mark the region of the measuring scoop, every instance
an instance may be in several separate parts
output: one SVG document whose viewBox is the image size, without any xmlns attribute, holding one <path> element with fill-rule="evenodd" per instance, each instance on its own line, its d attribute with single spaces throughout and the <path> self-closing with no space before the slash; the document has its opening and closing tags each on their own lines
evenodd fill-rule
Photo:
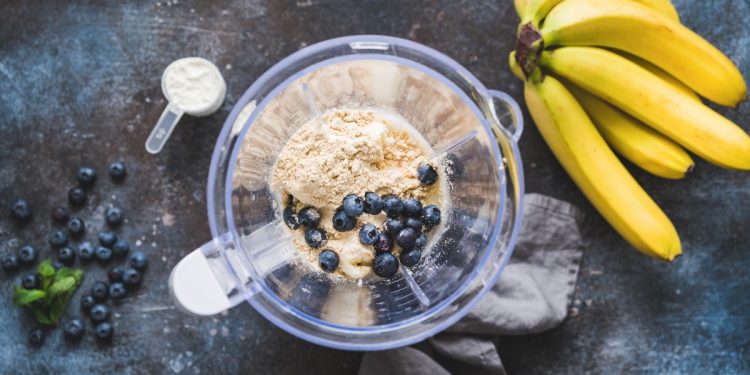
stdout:
<svg viewBox="0 0 750 375">
<path fill-rule="evenodd" d="M 210 115 L 220 108 L 225 98 L 226 92 L 226 84 L 218 68 L 211 62 L 205 59 L 197 57 L 190 57 L 176 60 L 168 65 L 163 74 L 161 81 L 162 91 L 169 103 L 160 117 L 145 143 L 146 150 L 153 155 L 160 152 L 171 134 L 182 115 L 186 113 L 193 116 L 200 117 Z"/>
</svg>

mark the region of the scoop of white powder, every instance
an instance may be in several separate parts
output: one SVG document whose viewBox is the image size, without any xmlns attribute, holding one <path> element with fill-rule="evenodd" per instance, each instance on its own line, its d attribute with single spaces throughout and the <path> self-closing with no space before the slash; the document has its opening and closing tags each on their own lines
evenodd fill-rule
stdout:
<svg viewBox="0 0 750 375">
<path fill-rule="evenodd" d="M 216 111 L 222 104 L 226 91 L 226 84 L 217 67 L 212 63 L 202 58 L 192 57 L 177 60 L 170 64 L 165 71 L 162 80 L 163 90 L 170 102 L 190 115 L 197 116 L 207 115 Z"/>
</svg>

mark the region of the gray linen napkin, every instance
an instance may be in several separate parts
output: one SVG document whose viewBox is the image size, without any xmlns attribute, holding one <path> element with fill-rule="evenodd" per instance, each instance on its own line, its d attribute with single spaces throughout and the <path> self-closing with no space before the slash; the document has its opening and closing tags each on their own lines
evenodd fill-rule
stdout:
<svg viewBox="0 0 750 375">
<path fill-rule="evenodd" d="M 360 366 L 359 375 L 403 374 L 407 375 L 450 374 L 443 364 L 452 363 L 451 368 L 469 373 L 505 374 L 496 344 L 496 335 L 517 335 L 541 332 L 553 328 L 562 322 L 566 316 L 576 282 L 583 249 L 579 228 L 583 218 L 581 212 L 571 204 L 537 194 L 530 194 L 525 197 L 523 227 L 515 251 L 497 283 L 467 316 L 446 331 L 413 346 L 378 352 L 365 353 Z"/>
</svg>

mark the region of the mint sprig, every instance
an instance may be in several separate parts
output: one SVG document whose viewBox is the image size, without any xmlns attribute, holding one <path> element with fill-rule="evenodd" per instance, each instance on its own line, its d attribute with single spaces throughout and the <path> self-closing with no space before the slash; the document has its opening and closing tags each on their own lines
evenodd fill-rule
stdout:
<svg viewBox="0 0 750 375">
<path fill-rule="evenodd" d="M 35 318 L 40 324 L 51 325 L 57 324 L 62 315 L 65 311 L 75 291 L 82 281 L 84 273 L 80 270 L 63 267 L 56 271 L 52 265 L 51 260 L 47 259 L 38 266 L 37 270 L 41 283 L 41 289 L 25 289 L 20 286 L 16 285 L 14 289 L 13 301 L 15 305 L 30 309 Z"/>
</svg>

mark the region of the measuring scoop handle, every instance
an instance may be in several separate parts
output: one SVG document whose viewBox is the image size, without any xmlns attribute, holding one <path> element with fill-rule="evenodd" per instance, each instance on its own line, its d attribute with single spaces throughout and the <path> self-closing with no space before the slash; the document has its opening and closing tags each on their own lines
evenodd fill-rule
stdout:
<svg viewBox="0 0 750 375">
<path fill-rule="evenodd" d="M 180 119 L 185 112 L 170 103 L 165 109 L 145 143 L 145 147 L 148 152 L 152 154 L 156 154 L 160 152 Z"/>
</svg>

